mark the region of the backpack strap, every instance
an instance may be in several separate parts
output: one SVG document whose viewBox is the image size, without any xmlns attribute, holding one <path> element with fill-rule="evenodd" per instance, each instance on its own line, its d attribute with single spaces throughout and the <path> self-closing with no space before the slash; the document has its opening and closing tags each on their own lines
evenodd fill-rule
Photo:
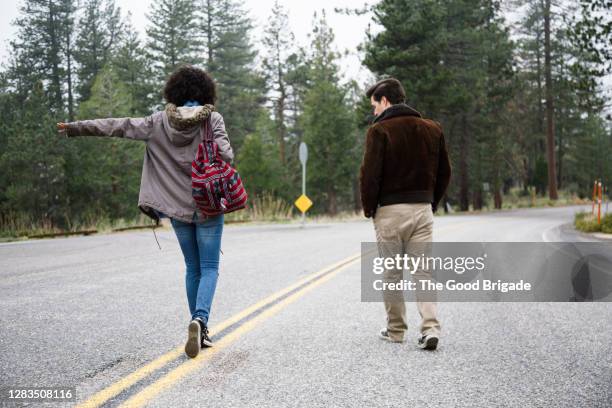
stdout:
<svg viewBox="0 0 612 408">
<path fill-rule="evenodd" d="M 205 120 L 201 124 L 200 130 L 202 141 L 199 148 L 201 148 L 203 157 L 206 161 L 213 162 L 215 159 L 215 152 L 214 139 L 210 117 L 210 116 Z"/>
<path fill-rule="evenodd" d="M 207 119 L 202 122 L 201 129 L 202 140 L 205 141 L 213 141 L 213 137 L 212 126 L 210 116 Z"/>
</svg>

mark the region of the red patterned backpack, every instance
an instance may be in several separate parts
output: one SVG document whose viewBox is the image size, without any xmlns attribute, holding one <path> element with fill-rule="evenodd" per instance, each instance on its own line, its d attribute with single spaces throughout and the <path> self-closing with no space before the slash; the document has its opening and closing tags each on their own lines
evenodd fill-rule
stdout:
<svg viewBox="0 0 612 408">
<path fill-rule="evenodd" d="M 201 126 L 201 132 L 204 138 L 199 145 L 196 157 L 192 162 L 192 195 L 196 203 L 196 207 L 206 216 L 213 216 L 231 212 L 245 208 L 248 196 L 238 172 L 219 156 L 218 147 L 214 140 L 209 117 Z"/>
</svg>

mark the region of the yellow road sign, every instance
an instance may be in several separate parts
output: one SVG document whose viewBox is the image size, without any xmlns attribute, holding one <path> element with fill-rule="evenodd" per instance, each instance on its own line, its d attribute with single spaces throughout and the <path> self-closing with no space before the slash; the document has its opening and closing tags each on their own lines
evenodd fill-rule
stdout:
<svg viewBox="0 0 612 408">
<path fill-rule="evenodd" d="M 306 195 L 302 194 L 294 203 L 297 208 L 303 213 L 304 213 L 311 207 L 313 203 L 312 202 Z"/>
</svg>

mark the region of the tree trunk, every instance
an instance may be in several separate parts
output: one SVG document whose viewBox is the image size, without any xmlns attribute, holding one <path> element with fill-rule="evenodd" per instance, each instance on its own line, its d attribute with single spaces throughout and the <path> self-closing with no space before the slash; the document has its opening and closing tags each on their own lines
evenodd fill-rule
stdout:
<svg viewBox="0 0 612 408">
<path fill-rule="evenodd" d="M 483 198 L 482 191 L 479 189 L 473 192 L 473 209 L 476 210 L 481 210 L 483 206 Z"/>
<path fill-rule="evenodd" d="M 551 32 L 550 23 L 551 0 L 545 0 L 544 20 L 545 24 L 545 76 L 546 98 L 546 107 L 547 127 L 546 132 L 547 150 L 549 198 L 552 200 L 558 200 L 555 155 L 555 141 L 554 120 L 553 116 L 554 112 L 552 88 L 551 51 L 550 36 Z"/>
<path fill-rule="evenodd" d="M 557 185 L 558 189 L 564 188 L 562 187 L 563 181 L 562 179 L 563 175 L 563 157 L 564 153 L 563 142 L 563 133 L 564 132 L 560 131 L 558 132 L 559 138 L 559 143 L 558 162 Z"/>
<path fill-rule="evenodd" d="M 69 121 L 73 122 L 74 118 L 74 100 L 72 86 L 72 71 L 71 56 L 72 58 L 71 51 L 71 43 L 70 39 L 71 33 L 69 29 L 66 34 L 66 48 L 67 68 L 67 72 L 68 98 L 68 105 Z"/>
<path fill-rule="evenodd" d="M 330 215 L 336 215 L 337 213 L 337 194 L 334 188 L 329 186 L 328 191 L 328 208 L 327 210 Z"/>
<path fill-rule="evenodd" d="M 538 131 L 542 133 L 544 132 L 544 126 L 543 122 L 544 112 L 542 101 L 542 83 L 541 79 L 542 75 L 541 58 L 541 34 L 539 29 L 536 34 L 536 69 L 538 104 L 538 122 L 537 120 Z"/>
<path fill-rule="evenodd" d="M 462 121 L 462 129 L 460 133 L 459 165 L 460 191 L 460 211 L 467 211 L 469 208 L 469 186 L 468 163 L 468 141 L 466 119 L 464 114 L 461 119 Z"/>
<path fill-rule="evenodd" d="M 212 19 L 211 14 L 212 10 L 211 5 L 211 1 L 207 0 L 207 22 L 206 33 L 207 39 L 206 37 L 207 45 L 207 66 L 208 70 L 212 70 L 213 60 L 213 42 L 212 35 L 213 37 L 212 28 Z"/>
<path fill-rule="evenodd" d="M 51 64 L 52 70 L 51 77 L 51 81 L 53 85 L 53 98 L 55 105 L 55 107 L 59 112 L 62 108 L 62 95 L 61 90 L 60 67 L 60 45 L 62 40 L 57 38 L 58 36 L 58 29 L 57 16 L 55 8 L 55 5 L 49 2 L 49 13 L 48 17 L 49 35 L 51 42 Z"/>
<path fill-rule="evenodd" d="M 495 209 L 501 209 L 502 207 L 502 195 L 500 191 L 499 187 L 495 187 L 494 192 L 494 205 Z"/>
<path fill-rule="evenodd" d="M 278 133 L 279 153 L 281 163 L 284 165 L 286 164 L 285 137 L 286 132 L 284 110 L 285 111 L 286 92 L 285 87 L 283 81 L 282 75 L 280 72 L 281 68 L 279 65 L 279 73 L 278 82 L 280 94 L 277 104 L 277 129 Z"/>
</svg>

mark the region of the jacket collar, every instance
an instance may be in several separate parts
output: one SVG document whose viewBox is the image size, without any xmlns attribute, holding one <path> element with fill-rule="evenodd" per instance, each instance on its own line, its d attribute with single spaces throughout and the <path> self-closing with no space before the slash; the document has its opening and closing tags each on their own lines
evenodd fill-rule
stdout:
<svg viewBox="0 0 612 408">
<path fill-rule="evenodd" d="M 406 104 L 402 103 L 400 104 L 396 104 L 391 106 L 385 110 L 380 114 L 374 118 L 372 124 L 388 119 L 395 117 L 402 116 L 413 116 L 422 117 L 420 113 L 411 107 Z"/>
<path fill-rule="evenodd" d="M 184 106 L 178 107 L 174 104 L 168 103 L 165 108 L 168 119 L 173 128 L 181 131 L 192 128 L 208 118 L 215 109 L 214 105 L 207 104 L 202 106 Z"/>
</svg>

